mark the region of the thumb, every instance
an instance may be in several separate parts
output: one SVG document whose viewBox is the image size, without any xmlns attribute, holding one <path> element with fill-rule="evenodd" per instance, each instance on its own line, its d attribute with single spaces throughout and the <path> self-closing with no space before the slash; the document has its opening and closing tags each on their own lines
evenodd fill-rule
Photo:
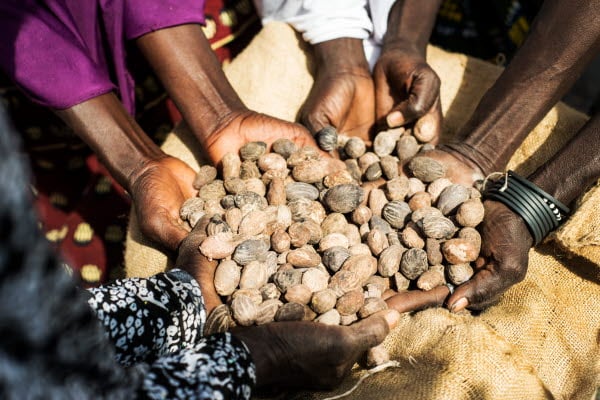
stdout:
<svg viewBox="0 0 600 400">
<path fill-rule="evenodd" d="M 330 120 L 325 113 L 319 110 L 303 110 L 300 121 L 310 132 L 314 136 L 323 129 L 327 127 L 331 127 L 334 125 Z"/>
<path fill-rule="evenodd" d="M 397 311 L 388 309 L 377 313 L 351 326 L 353 330 L 353 337 L 358 345 L 362 349 L 366 350 L 379 344 L 383 341 L 391 329 L 397 325 L 400 318 L 400 314 Z"/>
<path fill-rule="evenodd" d="M 415 74 L 413 77 L 408 90 L 408 94 L 406 100 L 402 101 L 392 108 L 386 118 L 389 127 L 394 127 L 401 126 L 415 121 L 422 117 L 432 109 L 438 97 L 440 85 L 440 81 L 436 74 L 427 69 Z"/>
<path fill-rule="evenodd" d="M 477 273 L 468 281 L 457 287 L 454 292 L 447 300 L 447 307 L 453 312 L 458 312 L 466 308 L 475 309 L 482 309 L 495 303 L 506 286 L 498 274 L 486 269 L 482 269 Z"/>
</svg>

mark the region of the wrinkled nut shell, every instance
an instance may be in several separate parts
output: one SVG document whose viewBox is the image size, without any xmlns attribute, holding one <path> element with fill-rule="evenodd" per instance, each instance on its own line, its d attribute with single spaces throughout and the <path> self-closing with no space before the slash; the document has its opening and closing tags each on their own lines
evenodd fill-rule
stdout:
<svg viewBox="0 0 600 400">
<path fill-rule="evenodd" d="M 255 323 L 258 325 L 260 325 L 272 322 L 275 320 L 275 316 L 278 310 L 283 304 L 280 300 L 273 299 L 266 300 L 258 306 L 258 314 Z"/>
<path fill-rule="evenodd" d="M 416 156 L 409 162 L 408 167 L 411 172 L 412 172 L 413 176 L 424 182 L 428 183 L 440 178 L 444 177 L 446 171 L 446 167 L 442 164 L 432 158 L 420 156 Z"/>
<path fill-rule="evenodd" d="M 434 216 L 430 217 L 426 217 L 422 219 L 421 226 L 422 230 L 427 237 L 437 239 L 448 239 L 453 236 L 457 229 L 451 220 L 447 218 L 443 217 L 437 217 Z"/>
<path fill-rule="evenodd" d="M 333 275 L 330 279 L 328 287 L 335 292 L 337 297 L 340 297 L 345 294 L 353 290 L 360 289 L 361 285 L 358 275 L 354 271 L 344 270 L 340 270 Z"/>
<path fill-rule="evenodd" d="M 233 317 L 238 324 L 244 326 L 248 326 L 253 325 L 258 315 L 258 308 L 256 304 L 252 301 L 250 297 L 242 295 L 239 295 L 234 298 L 231 303 L 231 309 Z"/>
<path fill-rule="evenodd" d="M 217 293 L 222 296 L 228 296 L 232 294 L 237 287 L 239 283 L 241 275 L 241 268 L 234 262 L 230 260 L 223 260 L 218 266 L 215 271 L 214 284 Z"/>
<path fill-rule="evenodd" d="M 364 200 L 364 191 L 360 186 L 351 184 L 345 184 L 341 185 L 338 185 L 331 188 L 327 191 L 323 199 L 328 208 L 334 212 L 338 212 L 343 214 L 351 212 Z"/>
<path fill-rule="evenodd" d="M 268 276 L 266 266 L 264 263 L 257 261 L 252 261 L 243 267 L 239 285 L 240 289 L 258 289 L 266 284 L 268 280 Z"/>
<path fill-rule="evenodd" d="M 448 215 L 456 211 L 457 207 L 469 199 L 470 193 L 469 189 L 464 186 L 458 184 L 454 184 L 445 188 L 440 194 L 437 200 L 436 206 L 444 215 Z"/>
<path fill-rule="evenodd" d="M 333 272 L 337 272 L 341 267 L 344 262 L 350 257 L 350 253 L 347 247 L 338 246 L 334 246 L 329 248 L 325 250 L 322 256 L 322 262 L 329 270 Z"/>
<path fill-rule="evenodd" d="M 293 269 L 280 269 L 273 275 L 273 281 L 279 290 L 283 293 L 287 291 L 289 287 L 302 283 L 302 278 L 303 274 L 301 270 Z"/>
<path fill-rule="evenodd" d="M 302 279 L 302 284 L 306 285 L 312 292 L 318 292 L 327 288 L 330 277 L 328 273 L 316 268 L 312 268 L 303 273 Z"/>
<path fill-rule="evenodd" d="M 195 189 L 199 189 L 206 184 L 214 180 L 217 176 L 217 172 L 216 168 L 210 165 L 205 165 L 200 167 L 192 184 Z"/>
<path fill-rule="evenodd" d="M 234 325 L 232 318 L 231 312 L 228 306 L 224 304 L 221 304 L 214 308 L 208 316 L 204 328 L 204 335 L 206 336 L 211 335 L 217 333 L 221 333 L 226 332 Z"/>
<path fill-rule="evenodd" d="M 259 159 L 259 157 L 265 153 L 267 146 L 266 142 L 255 141 L 257 142 L 250 142 L 243 145 L 239 150 L 241 159 L 245 161 L 255 161 Z"/>
<path fill-rule="evenodd" d="M 403 254 L 400 266 L 400 270 L 405 277 L 411 280 L 417 279 L 421 274 L 425 272 L 428 268 L 427 253 L 423 250 L 414 248 L 406 250 Z"/>
</svg>

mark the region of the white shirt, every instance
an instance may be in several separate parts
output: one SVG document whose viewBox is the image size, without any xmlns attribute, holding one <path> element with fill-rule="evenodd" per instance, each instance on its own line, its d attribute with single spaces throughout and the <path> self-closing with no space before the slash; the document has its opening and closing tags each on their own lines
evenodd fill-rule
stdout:
<svg viewBox="0 0 600 400">
<path fill-rule="evenodd" d="M 387 22 L 389 11 L 396 0 L 254 0 L 258 12 L 264 24 L 270 21 L 280 21 L 288 23 L 296 30 L 302 34 L 305 41 L 314 44 L 343 37 L 362 39 L 366 57 L 371 67 L 375 64 L 380 52 L 382 40 L 387 28 Z"/>
</svg>

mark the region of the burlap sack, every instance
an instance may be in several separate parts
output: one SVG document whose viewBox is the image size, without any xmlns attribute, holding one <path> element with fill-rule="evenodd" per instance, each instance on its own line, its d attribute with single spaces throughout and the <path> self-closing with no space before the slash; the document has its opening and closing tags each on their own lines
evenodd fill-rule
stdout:
<svg viewBox="0 0 600 400">
<path fill-rule="evenodd" d="M 564 254 L 555 243 L 547 243 L 531 251 L 529 271 L 525 280 L 509 290 L 498 304 L 478 316 L 454 315 L 441 308 L 404 315 L 399 327 L 390 334 L 385 343 L 399 366 L 368 377 L 346 398 L 361 399 L 472 399 L 515 399 L 564 398 L 589 400 L 600 382 L 600 361 L 598 349 L 600 338 L 600 274 L 599 225 L 593 205 L 600 204 L 600 189 L 596 188 L 589 192 L 576 213 L 557 235 L 561 247 L 570 251 Z M 310 62 L 297 35 L 285 24 L 273 23 L 266 26 L 245 51 L 225 68 L 228 77 L 244 101 L 250 108 L 287 120 L 293 120 L 312 84 Z M 471 113 L 482 95 L 500 73 L 500 69 L 482 61 L 430 47 L 427 59 L 442 79 L 441 97 L 445 116 L 444 136 L 454 133 Z M 528 174 L 564 144 L 585 121 L 585 117 L 563 105 L 558 105 L 539 124 L 511 160 L 510 167 L 523 174 Z M 126 268 L 128 276 L 149 276 L 168 267 L 166 256 L 148 246 L 140 234 L 132 214 L 126 245 Z M 197 168 L 201 162 L 198 149 L 185 128 L 181 127 L 169 135 L 163 149 Z M 341 394 L 353 385 L 365 371 L 357 366 L 350 377 L 336 391 L 329 393 L 295 393 L 285 397 L 321 399 Z"/>
</svg>

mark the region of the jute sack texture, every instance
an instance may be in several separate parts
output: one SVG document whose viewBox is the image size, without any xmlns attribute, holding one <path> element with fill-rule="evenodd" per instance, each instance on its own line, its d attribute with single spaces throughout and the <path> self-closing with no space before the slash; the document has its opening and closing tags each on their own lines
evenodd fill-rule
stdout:
<svg viewBox="0 0 600 400">
<path fill-rule="evenodd" d="M 404 315 L 399 325 L 384 342 L 398 366 L 369 376 L 345 399 L 539 399 L 548 398 L 589 400 L 600 383 L 600 246 L 599 220 L 600 188 L 595 187 L 584 196 L 574 215 L 553 238 L 530 252 L 529 269 L 525 280 L 507 291 L 499 303 L 477 316 L 452 314 L 444 309 L 432 309 Z M 234 87 L 249 108 L 286 120 L 293 121 L 312 84 L 311 59 L 299 37 L 285 24 L 271 22 L 225 70 Z M 442 79 L 441 97 L 445 118 L 443 135 L 447 138 L 461 126 L 472 112 L 486 89 L 490 87 L 501 71 L 498 67 L 460 54 L 448 53 L 430 45 L 427 60 Z M 532 132 L 510 161 L 509 167 L 526 176 L 549 158 L 585 123 L 585 116 L 559 103 Z M 127 238 L 125 259 L 127 276 L 149 276 L 170 267 L 170 261 L 143 238 L 132 212 Z M 201 152 L 183 125 L 169 135 L 163 147 L 166 152 L 180 158 L 196 169 L 202 163 Z M 332 392 L 305 392 L 290 394 L 286 398 L 323 399 L 342 394 L 354 385 L 365 372 L 358 364 L 338 389 Z"/>
</svg>

